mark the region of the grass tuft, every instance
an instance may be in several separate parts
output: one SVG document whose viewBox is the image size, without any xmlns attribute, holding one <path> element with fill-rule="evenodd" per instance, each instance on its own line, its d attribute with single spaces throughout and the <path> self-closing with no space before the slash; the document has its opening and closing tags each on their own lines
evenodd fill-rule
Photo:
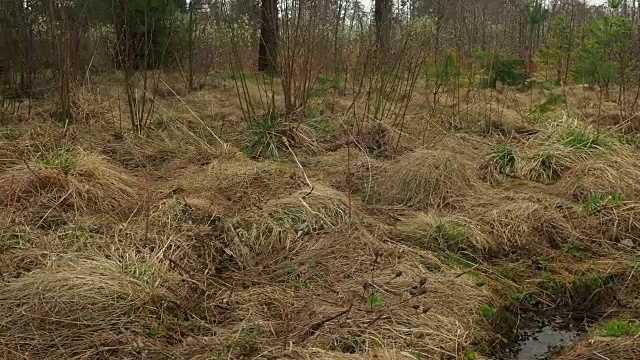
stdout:
<svg viewBox="0 0 640 360">
<path fill-rule="evenodd" d="M 286 151 L 286 147 L 283 141 L 283 135 L 281 127 L 281 121 L 276 113 L 272 111 L 265 114 L 254 120 L 249 130 L 250 134 L 250 138 L 243 150 L 249 157 L 254 159 L 261 158 L 271 159 L 272 158 L 278 158 L 281 152 Z"/>
<path fill-rule="evenodd" d="M 533 156 L 528 160 L 525 171 L 527 178 L 533 181 L 544 183 L 550 183 L 559 180 L 567 169 L 566 160 L 560 153 L 549 150 L 543 150 Z"/>
<path fill-rule="evenodd" d="M 480 169 L 482 178 L 490 182 L 494 182 L 502 176 L 512 177 L 516 177 L 517 161 L 517 157 L 513 148 L 508 145 L 499 145 L 492 150 L 482 161 L 480 165 Z"/>
<path fill-rule="evenodd" d="M 599 211 L 608 206 L 616 206 L 622 204 L 622 193 L 615 191 L 614 192 L 602 193 L 592 193 L 582 200 L 582 206 L 584 210 L 590 213 Z"/>
<path fill-rule="evenodd" d="M 559 143 L 571 149 L 578 150 L 584 150 L 582 151 L 600 149 L 604 148 L 606 144 L 599 134 L 595 134 L 585 129 L 572 129 L 562 134 L 559 139 Z"/>
<path fill-rule="evenodd" d="M 469 166 L 460 156 L 446 151 L 418 150 L 400 158 L 390 166 L 380 182 L 380 190 L 389 201 L 416 207 L 439 207 L 447 204 L 452 205 L 472 188 L 471 177 L 468 170 Z"/>
<path fill-rule="evenodd" d="M 268 202 L 262 209 L 244 214 L 232 219 L 228 227 L 229 236 L 233 239 L 233 252 L 238 263 L 242 266 L 250 266 L 287 251 L 292 244 L 311 234 L 327 229 L 333 229 L 354 220 L 356 212 L 348 207 L 348 200 L 344 195 L 330 188 L 318 185 L 310 192 L 306 190 L 299 191 L 291 195 Z"/>
<path fill-rule="evenodd" d="M 0 328 L 0 339 L 6 352 L 28 353 L 35 358 L 48 358 L 85 356 L 102 347 L 112 347 L 111 356 L 133 357 L 140 342 L 148 345 L 157 341 L 167 341 L 180 335 L 170 329 L 181 330 L 181 315 L 176 305 L 182 300 L 176 290 L 181 289 L 180 278 L 170 273 L 161 264 L 139 260 L 123 262 L 101 258 L 57 262 L 49 268 L 35 271 L 0 286 L 0 309 L 3 314 L 3 324 Z M 64 344 L 63 348 L 50 345 Z"/>
<path fill-rule="evenodd" d="M 489 238 L 484 235 L 477 224 L 471 220 L 463 217 L 455 216 L 439 216 L 433 213 L 420 213 L 403 219 L 397 226 L 399 233 L 408 240 L 425 249 L 457 253 L 463 251 L 479 252 L 484 253 L 496 248 L 496 244 L 492 243 Z"/>
<path fill-rule="evenodd" d="M 618 337 L 628 335 L 636 335 L 640 333 L 640 323 L 635 320 L 614 319 L 609 321 L 602 326 L 600 330 L 601 335 L 607 337 Z"/>
<path fill-rule="evenodd" d="M 80 211 L 92 213 L 99 212 L 106 212 L 110 214 L 125 214 L 130 215 L 138 206 L 137 198 L 140 187 L 139 181 L 120 168 L 111 163 L 104 156 L 83 152 L 77 152 L 72 154 L 64 153 L 59 153 L 31 166 L 16 166 L 0 176 L 0 193 L 6 194 L 5 198 L 0 197 L 0 201 L 18 200 L 26 205 L 29 204 L 39 211 L 43 211 L 41 216 L 49 209 L 54 207 L 71 211 Z"/>
<path fill-rule="evenodd" d="M 65 175 L 69 175 L 76 167 L 76 162 L 74 157 L 70 154 L 66 152 L 60 151 L 45 158 L 38 164 L 40 168 L 47 169 L 51 169 L 58 170 Z"/>
</svg>

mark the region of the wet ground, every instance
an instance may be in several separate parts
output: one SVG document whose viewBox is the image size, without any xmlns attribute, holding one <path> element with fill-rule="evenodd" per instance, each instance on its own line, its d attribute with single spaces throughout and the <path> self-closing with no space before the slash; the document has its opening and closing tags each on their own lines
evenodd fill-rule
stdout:
<svg viewBox="0 0 640 360">
<path fill-rule="evenodd" d="M 524 329 L 516 344 L 512 348 L 502 359 L 507 360 L 542 360 L 551 359 L 552 355 L 556 353 L 563 348 L 571 345 L 576 342 L 582 333 L 581 329 L 573 323 L 560 318 L 557 318 L 550 321 L 543 322 L 531 327 Z"/>
</svg>

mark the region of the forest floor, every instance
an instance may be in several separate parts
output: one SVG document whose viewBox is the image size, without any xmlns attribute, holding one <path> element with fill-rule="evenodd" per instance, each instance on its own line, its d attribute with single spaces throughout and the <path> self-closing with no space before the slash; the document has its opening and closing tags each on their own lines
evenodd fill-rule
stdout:
<svg viewBox="0 0 640 360">
<path fill-rule="evenodd" d="M 557 321 L 575 330 L 575 340 L 541 356 L 552 359 L 640 359 L 640 273 L 637 269 L 640 245 L 640 119 L 621 115 L 613 101 L 598 102 L 598 92 L 580 87 L 517 90 L 477 90 L 457 109 L 443 102 L 435 108 L 427 104 L 428 93 L 422 88 L 412 98 L 402 130 L 385 122 L 355 121 L 349 114 L 350 96 L 331 91 L 313 99 L 302 124 L 295 128 L 250 128 L 240 115 L 234 82 L 220 78 L 194 92 L 159 92 L 150 127 L 141 136 L 130 130 L 125 102 L 116 80 L 107 77 L 75 89 L 73 123 L 53 121 L 54 98 L 21 103 L 18 115 L 0 129 L 0 275 L 0 350 L 4 358 L 29 359 L 71 358 L 306 359 L 535 359 L 517 352 L 531 331 Z M 255 139 L 270 138 L 275 158 L 252 160 L 247 154 L 265 153 Z"/>
</svg>

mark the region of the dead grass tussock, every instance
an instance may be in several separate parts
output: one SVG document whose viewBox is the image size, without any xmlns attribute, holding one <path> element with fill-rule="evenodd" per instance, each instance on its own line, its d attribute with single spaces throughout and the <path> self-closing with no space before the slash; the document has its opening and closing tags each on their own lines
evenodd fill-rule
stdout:
<svg viewBox="0 0 640 360">
<path fill-rule="evenodd" d="M 465 130 L 489 135 L 494 134 L 505 136 L 513 135 L 522 136 L 529 136 L 537 133 L 538 131 L 525 122 L 524 108 L 518 109 L 511 109 L 504 104 L 494 101 L 485 101 L 487 100 L 468 106 L 453 126 L 459 130 Z"/>
<path fill-rule="evenodd" d="M 577 163 L 584 161 L 584 157 L 562 146 L 548 142 L 542 142 L 539 144 L 534 144 L 525 150 L 519 171 L 526 179 L 537 182 L 548 184 L 553 183 L 559 180 Z"/>
<path fill-rule="evenodd" d="M 296 354 L 301 359 L 306 359 L 310 360 L 314 359 L 333 360 L 382 360 L 414 360 L 418 359 L 415 354 L 412 354 L 408 351 L 403 351 L 383 348 L 383 349 L 374 348 L 364 353 L 354 354 L 343 353 L 335 351 L 334 352 L 316 348 L 306 349 L 296 349 Z"/>
<path fill-rule="evenodd" d="M 487 236 L 494 240 L 496 247 L 508 252 L 521 248 L 535 248 L 545 243 L 553 245 L 560 239 L 573 239 L 576 235 L 571 225 L 562 212 L 563 204 L 550 197 L 544 195 L 526 194 L 507 192 L 498 192 L 497 196 L 480 196 L 469 199 L 467 206 L 469 217 L 480 224 Z"/>
<path fill-rule="evenodd" d="M 299 287 L 274 287 L 250 288 L 237 294 L 235 307 L 242 313 L 247 314 L 247 322 L 263 330 L 274 329 L 275 336 L 303 340 L 306 347 L 328 350 L 332 352 L 364 354 L 381 349 L 402 348 L 424 354 L 427 358 L 457 354 L 460 349 L 466 349 L 472 344 L 491 340 L 494 336 L 489 325 L 478 310 L 478 304 L 495 304 L 498 299 L 485 287 L 478 287 L 470 276 L 446 270 L 438 273 L 425 273 L 415 262 L 404 259 L 399 263 L 373 266 L 368 273 L 352 273 L 348 266 L 343 271 L 347 276 L 331 277 L 331 282 Z"/>
<path fill-rule="evenodd" d="M 495 147 L 487 154 L 483 158 L 478 167 L 480 178 L 492 184 L 500 183 L 502 181 L 508 178 L 512 178 L 516 176 L 519 162 L 520 161 L 515 149 L 506 144 L 502 144 Z"/>
<path fill-rule="evenodd" d="M 605 359 L 628 360 L 634 360 L 640 358 L 640 339 L 636 336 L 630 336 L 612 337 L 608 337 L 592 336 L 580 341 L 556 358 L 559 360 L 590 360 Z"/>
<path fill-rule="evenodd" d="M 17 203 L 49 205 L 53 207 L 68 205 L 67 209 L 72 211 L 113 213 L 120 214 L 131 214 L 137 207 L 140 185 L 139 181 L 101 156 L 81 151 L 71 154 L 61 153 L 55 154 L 44 160 L 27 165 L 17 166 L 0 175 L 0 191 L 3 195 L 2 201 L 6 204 L 13 204 Z"/>
<path fill-rule="evenodd" d="M 61 153 L 52 155 L 51 158 L 29 165 L 17 166 L 0 175 L 0 193 L 4 194 L 2 202 L 6 204 L 24 203 L 57 206 L 69 205 L 68 209 L 73 211 L 129 214 L 137 208 L 137 200 L 140 188 L 140 182 L 136 179 L 108 161 L 105 157 L 81 151 L 71 154 Z"/>
<path fill-rule="evenodd" d="M 447 205 L 454 205 L 473 188 L 472 177 L 469 170 L 472 166 L 461 156 L 447 151 L 421 149 L 403 156 L 389 166 L 380 180 L 379 187 L 384 198 L 393 203 L 400 203 L 408 206 L 419 207 L 439 207 Z"/>
<path fill-rule="evenodd" d="M 236 156 L 224 157 L 215 160 L 204 167 L 190 167 L 182 171 L 174 179 L 170 181 L 166 191 L 174 194 L 184 203 L 197 208 L 204 206 L 208 208 L 207 212 L 228 216 L 235 216 L 240 209 L 255 208 L 265 202 L 283 195 L 299 187 L 302 181 L 294 170 L 286 164 L 266 161 L 260 162 L 252 161 L 241 155 Z"/>
<path fill-rule="evenodd" d="M 175 162 L 186 161 L 193 163 L 207 161 L 220 157 L 234 150 L 229 147 L 222 148 L 214 137 L 205 129 L 201 127 L 187 127 L 180 123 L 167 119 L 157 117 L 153 124 L 154 128 L 146 130 L 146 136 L 140 136 L 130 132 L 121 133 L 112 129 L 105 129 L 111 133 L 110 139 L 105 139 L 101 152 L 129 169 L 154 169 L 170 171 Z"/>
<path fill-rule="evenodd" d="M 124 263 L 104 258 L 64 260 L 46 269 L 37 270 L 0 286 L 0 308 L 5 317 L 0 330 L 0 343 L 7 352 L 30 357 L 92 357 L 110 355 L 130 356 L 145 350 L 144 345 L 147 340 L 153 343 L 160 339 L 168 341 L 179 334 L 168 331 L 177 319 L 179 298 L 174 291 L 180 286 L 180 279 L 156 262 L 138 261 L 131 263 Z"/>
<path fill-rule="evenodd" d="M 60 124 L 48 118 L 42 120 L 30 118 L 28 122 L 21 123 L 6 129 L 0 130 L 0 170 L 8 170 L 13 167 L 22 164 L 24 160 L 30 158 L 39 153 L 50 153 L 63 146 L 64 131 L 64 127 Z"/>
<path fill-rule="evenodd" d="M 594 193 L 618 192 L 622 194 L 624 200 L 632 200 L 637 199 L 640 195 L 640 161 L 629 152 L 622 149 L 612 149 L 603 154 L 592 157 L 576 165 L 566 173 L 565 179 L 558 184 L 561 191 L 577 200 L 581 200 Z"/>
<path fill-rule="evenodd" d="M 409 149 L 405 142 L 408 141 L 406 134 L 402 134 L 397 130 L 388 125 L 381 123 L 374 124 L 368 123 L 364 123 L 358 128 L 350 130 L 351 136 L 347 141 L 352 140 L 357 147 L 364 149 L 367 153 L 374 157 L 381 158 L 389 158 L 401 154 Z"/>
<path fill-rule="evenodd" d="M 349 210 L 347 197 L 343 194 L 325 186 L 317 185 L 311 190 L 302 190 L 288 196 L 267 202 L 261 209 L 252 211 L 232 219 L 229 227 L 230 235 L 234 239 L 231 251 L 241 265 L 250 265 L 259 259 L 264 260 L 274 256 L 295 246 L 294 242 L 307 234 L 326 229 L 334 229 L 355 219 L 357 212 L 353 209 Z"/>
<path fill-rule="evenodd" d="M 485 235 L 479 225 L 472 220 L 462 216 L 450 215 L 440 215 L 436 213 L 418 213 L 402 219 L 396 228 L 399 233 L 415 244 L 428 249 L 457 252 L 460 251 L 469 251 L 472 253 L 487 253 L 496 248 L 496 244 L 493 243 L 490 238 Z"/>
<path fill-rule="evenodd" d="M 377 199 L 376 179 L 382 170 L 383 165 L 383 161 L 373 157 L 353 145 L 348 151 L 345 147 L 335 151 L 301 159 L 301 163 L 309 177 L 313 178 L 328 184 L 342 192 L 355 194 L 359 197 L 366 203 Z"/>
<path fill-rule="evenodd" d="M 576 217 L 575 222 L 579 223 L 576 227 L 580 229 L 583 238 L 593 244 L 598 243 L 609 248 L 616 244 L 620 244 L 624 250 L 629 250 L 635 246 L 640 246 L 640 203 L 634 202 L 624 202 L 620 203 L 601 203 L 598 208 L 590 209 L 584 209 L 581 217 Z"/>
</svg>

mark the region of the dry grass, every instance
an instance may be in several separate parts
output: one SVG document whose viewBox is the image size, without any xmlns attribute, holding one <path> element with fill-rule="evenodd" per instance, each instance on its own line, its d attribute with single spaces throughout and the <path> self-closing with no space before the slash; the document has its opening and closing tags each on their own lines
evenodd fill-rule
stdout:
<svg viewBox="0 0 640 360">
<path fill-rule="evenodd" d="M 640 350 L 638 336 L 628 336 L 613 338 L 599 337 L 590 337 L 581 341 L 559 356 L 557 360 L 595 360 L 604 359 L 631 360 L 640 358 Z"/>
<path fill-rule="evenodd" d="M 512 251 L 525 248 L 533 249 L 547 245 L 553 246 L 559 241 L 569 241 L 576 236 L 571 224 L 562 211 L 563 203 L 545 195 L 523 194 L 496 191 L 495 196 L 488 195 L 471 198 L 467 205 L 470 217 L 480 224 L 486 230 L 485 234 L 495 242 L 497 248 L 507 251 Z"/>
<path fill-rule="evenodd" d="M 139 261 L 130 263 L 97 258 L 62 261 L 46 269 L 41 269 L 4 284 L 0 288 L 0 308 L 3 314 L 3 323 L 0 329 L 0 342 L 5 354 L 42 358 L 65 357 L 133 356 L 145 352 L 149 354 L 157 353 L 152 347 L 180 335 L 169 330 L 178 320 L 179 307 L 182 300 L 174 291 L 181 288 L 180 279 L 166 271 L 161 265 L 153 262 Z"/>
<path fill-rule="evenodd" d="M 492 184 L 498 183 L 507 178 L 511 178 L 516 176 L 519 160 L 515 150 L 509 145 L 504 144 L 496 147 L 483 158 L 478 168 L 480 177 Z"/>
<path fill-rule="evenodd" d="M 177 173 L 174 178 L 169 181 L 164 191 L 169 194 L 173 194 L 184 203 L 209 213 L 233 217 L 240 211 L 246 209 L 255 209 L 267 201 L 284 195 L 302 186 L 304 180 L 298 173 L 295 168 L 283 163 L 252 161 L 241 155 L 233 155 L 217 159 L 203 166 L 197 166 L 189 165 Z"/>
<path fill-rule="evenodd" d="M 405 136 L 392 127 L 383 123 L 374 124 L 366 123 L 359 127 L 350 131 L 351 135 L 347 141 L 351 140 L 358 147 L 363 149 L 372 156 L 378 158 L 390 158 L 408 150 L 404 140 L 402 141 Z"/>
<path fill-rule="evenodd" d="M 267 338 L 259 340 L 270 342 L 269 337 L 294 339 L 294 343 L 303 341 L 308 347 L 327 350 L 337 353 L 365 353 L 382 349 L 403 348 L 424 354 L 427 358 L 441 356 L 454 356 L 471 343 L 486 341 L 492 338 L 490 327 L 477 310 L 478 304 L 493 304 L 497 301 L 488 289 L 476 286 L 470 277 L 447 271 L 436 273 L 423 272 L 414 262 L 404 262 L 390 266 L 383 263 L 369 263 L 371 270 L 354 272 L 348 267 L 343 269 L 345 277 L 330 277 L 325 281 L 294 287 L 272 287 L 252 288 L 239 294 L 236 305 L 239 311 L 247 315 L 247 323 L 262 329 L 260 333 Z"/>
<path fill-rule="evenodd" d="M 405 155 L 389 166 L 379 183 L 379 187 L 383 197 L 392 202 L 414 207 L 441 207 L 447 205 L 456 206 L 458 201 L 465 196 L 473 188 L 472 179 L 469 170 L 472 166 L 460 156 L 447 151 L 427 150 L 422 149 Z"/>
<path fill-rule="evenodd" d="M 349 202 L 345 195 L 327 187 L 316 185 L 313 189 L 300 191 L 285 197 L 267 202 L 263 207 L 243 214 L 231 220 L 229 229 L 233 242 L 231 252 L 240 264 L 244 266 L 254 266 L 261 261 L 267 261 L 272 257 L 287 251 L 306 235 L 328 229 L 334 229 L 357 219 L 357 212 L 353 207 L 349 209 Z"/>
<path fill-rule="evenodd" d="M 495 250 L 496 246 L 483 232 L 479 225 L 472 220 L 461 216 L 452 215 L 446 216 L 441 216 L 435 213 L 418 213 L 405 218 L 396 226 L 397 231 L 402 235 L 415 244 L 423 248 L 436 250 L 457 252 L 464 251 L 481 254 Z"/>
<path fill-rule="evenodd" d="M 77 96 L 76 111 L 81 121 L 65 127 L 50 121 L 51 101 L 36 106 L 30 123 L 14 124 L 18 131 L 0 144 L 0 202 L 7 215 L 0 220 L 0 311 L 5 315 L 0 325 L 0 350 L 10 358 L 231 358 L 370 359 L 471 358 L 498 356 L 488 349 L 507 334 L 502 319 L 487 319 L 481 308 L 499 310 L 511 303 L 510 294 L 553 283 L 570 293 L 573 280 L 593 272 L 629 279 L 638 272 L 627 258 L 636 253 L 640 234 L 637 200 L 640 165 L 633 150 L 586 126 L 582 120 L 556 113 L 534 125 L 524 123 L 532 102 L 543 101 L 545 92 L 514 94 L 503 91 L 470 91 L 473 103 L 461 110 L 474 115 L 460 118 L 444 105 L 426 113 L 423 97 L 412 98 L 404 133 L 383 122 L 345 129 L 345 117 L 324 110 L 316 120 L 305 119 L 294 134 L 285 122 L 263 130 L 290 137 L 296 162 L 285 145 L 278 161 L 254 161 L 239 151 L 246 144 L 248 124 L 241 120 L 233 84 L 222 84 L 214 91 L 180 92 L 180 100 L 163 89 L 159 95 L 153 123 L 143 136 L 130 134 L 117 108 L 119 82 L 103 81 Z M 605 340 L 591 337 L 567 351 L 563 358 L 586 358 L 597 352 L 613 358 L 624 358 L 636 339 Z M 579 200 L 594 192 L 615 191 L 622 193 L 622 201 L 585 211 Z M 586 287 L 584 293 L 567 295 L 569 299 L 608 302 L 618 288 L 610 287 L 594 296 Z M 638 307 L 629 286 L 617 306 Z M 561 246 L 572 242 L 589 254 L 580 258 Z M 334 99 L 344 111 L 351 105 L 347 98 Z M 551 301 L 563 295 L 549 291 L 540 298 Z M 250 93 L 260 96 L 254 80 L 250 81 Z M 230 143 L 220 147 L 213 132 Z M 497 144 L 507 144 L 512 152 L 498 151 Z M 558 307 L 574 306 L 560 300 Z M 309 190 L 306 177 L 316 186 Z"/>
<path fill-rule="evenodd" d="M 582 236 L 587 239 L 593 244 L 599 244 L 603 246 L 610 247 L 617 245 L 622 246 L 622 249 L 631 250 L 629 247 L 633 248 L 634 244 L 640 245 L 640 204 L 633 202 L 621 202 L 623 203 L 613 204 L 604 203 L 597 209 L 593 209 L 576 220 L 581 222 Z M 584 212 L 589 211 L 585 208 Z"/>
<path fill-rule="evenodd" d="M 56 208 L 83 213 L 101 212 L 105 213 L 129 215 L 138 208 L 138 197 L 141 186 L 140 181 L 128 174 L 122 169 L 108 161 L 105 157 L 80 151 L 75 153 L 61 153 L 53 154 L 50 158 L 27 165 L 15 166 L 0 175 L 0 191 L 3 195 L 2 203 L 6 205 L 20 204 L 33 210 L 33 206 L 45 213 L 39 215 L 46 216 L 46 211 Z"/>
<path fill-rule="evenodd" d="M 559 184 L 565 193 L 572 196 L 576 199 L 580 200 L 593 193 L 620 192 L 626 200 L 630 200 L 637 199 L 640 194 L 640 183 L 636 180 L 640 178 L 640 161 L 628 151 L 623 151 L 616 149 L 594 157 L 590 158 L 568 170 L 564 180 Z"/>
<path fill-rule="evenodd" d="M 541 146 L 535 147 L 526 154 L 520 170 L 526 179 L 537 182 L 548 184 L 553 183 L 561 179 L 572 166 L 579 160 L 575 154 L 560 146 L 553 144 L 543 143 Z"/>
</svg>

